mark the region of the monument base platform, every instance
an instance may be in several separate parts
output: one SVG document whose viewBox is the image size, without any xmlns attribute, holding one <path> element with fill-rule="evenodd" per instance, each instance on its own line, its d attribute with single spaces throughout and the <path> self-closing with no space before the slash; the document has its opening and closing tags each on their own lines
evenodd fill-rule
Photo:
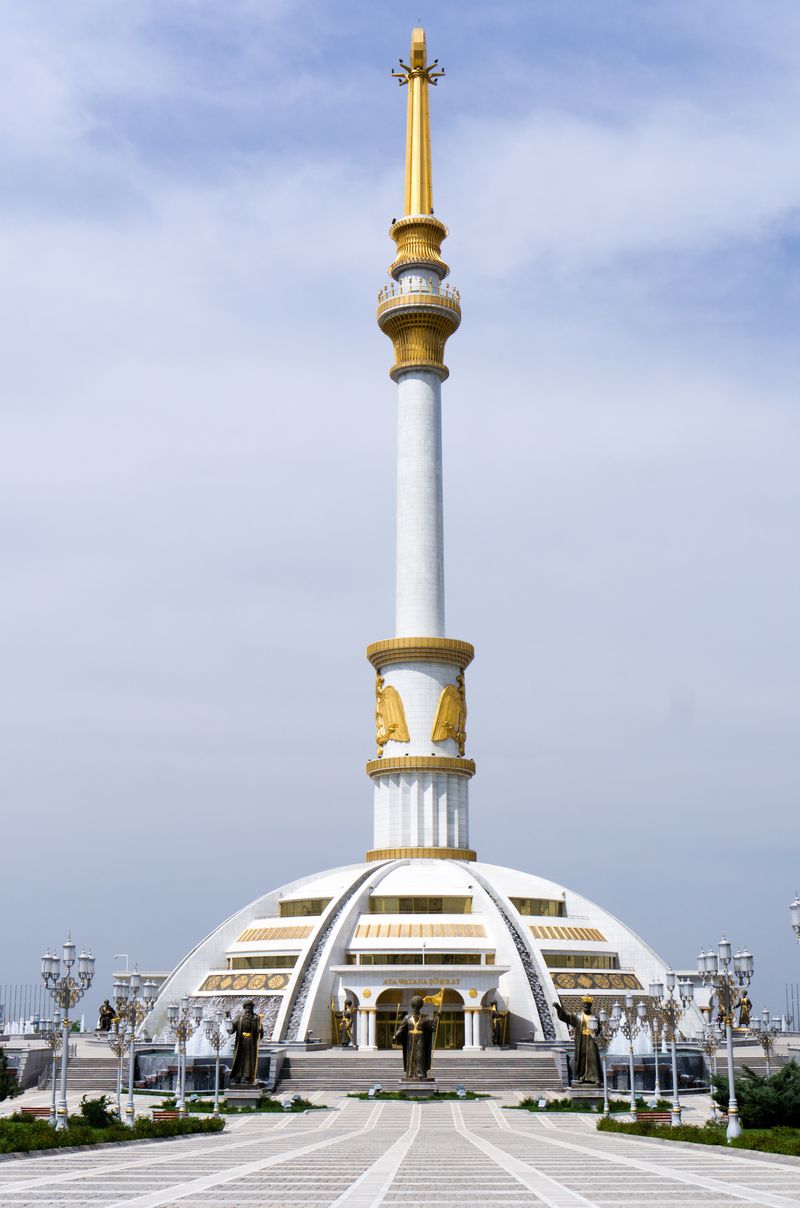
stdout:
<svg viewBox="0 0 800 1208">
<path fill-rule="evenodd" d="M 437 1091 L 437 1083 L 435 1078 L 421 1079 L 415 1079 L 401 1078 L 398 1084 L 400 1092 L 410 1099 L 423 1099 L 433 1097 Z"/>
<path fill-rule="evenodd" d="M 225 1101 L 228 1106 L 240 1108 L 247 1107 L 256 1107 L 262 1095 L 262 1089 L 256 1086 L 234 1086 L 228 1087 L 225 1093 Z"/>
</svg>

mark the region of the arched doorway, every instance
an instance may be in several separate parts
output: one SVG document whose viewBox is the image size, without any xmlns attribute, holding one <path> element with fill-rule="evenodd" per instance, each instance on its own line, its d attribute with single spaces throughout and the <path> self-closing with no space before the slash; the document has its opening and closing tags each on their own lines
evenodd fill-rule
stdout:
<svg viewBox="0 0 800 1208">
<path fill-rule="evenodd" d="M 411 998 L 416 994 L 431 995 L 430 987 L 418 989 L 411 988 L 384 990 L 376 1000 L 376 1043 L 378 1049 L 400 1048 L 392 1044 L 392 1038 L 403 1017 L 410 1009 Z M 463 1049 L 465 1040 L 464 1005 L 460 994 L 454 990 L 445 988 L 435 1040 L 435 1049 Z"/>
</svg>

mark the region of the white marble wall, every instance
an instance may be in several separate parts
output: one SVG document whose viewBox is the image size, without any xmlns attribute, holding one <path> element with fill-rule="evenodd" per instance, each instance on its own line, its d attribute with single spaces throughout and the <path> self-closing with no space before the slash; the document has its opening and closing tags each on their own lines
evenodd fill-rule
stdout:
<svg viewBox="0 0 800 1208">
<path fill-rule="evenodd" d="M 423 771 L 376 776 L 374 783 L 374 835 L 373 846 L 377 849 L 401 847 L 469 847 L 468 779 L 454 774 Z"/>
</svg>

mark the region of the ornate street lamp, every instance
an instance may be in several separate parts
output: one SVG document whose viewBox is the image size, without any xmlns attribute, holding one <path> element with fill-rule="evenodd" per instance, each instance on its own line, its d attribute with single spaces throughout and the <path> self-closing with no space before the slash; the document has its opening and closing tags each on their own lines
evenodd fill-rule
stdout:
<svg viewBox="0 0 800 1208">
<path fill-rule="evenodd" d="M 720 1029 L 709 1019 L 705 1025 L 703 1037 L 700 1046 L 705 1058 L 709 1085 L 711 1089 L 711 1097 L 710 1120 L 716 1123 L 717 1115 L 716 1103 L 713 1095 L 713 1086 L 712 1075 L 714 1079 L 717 1074 L 717 1054 L 722 1035 Z"/>
<path fill-rule="evenodd" d="M 171 1003 L 166 1010 L 170 1029 L 177 1039 L 179 1060 L 177 1108 L 180 1118 L 187 1117 L 185 1095 L 186 1071 L 186 1043 L 199 1025 L 202 1019 L 202 1007 L 198 1002 L 190 1009 L 188 996 L 183 996 L 180 1003 Z"/>
<path fill-rule="evenodd" d="M 215 1053 L 215 1079 L 213 1109 L 212 1114 L 219 1117 L 220 1065 L 220 1050 L 227 1042 L 228 1037 L 223 1025 L 222 1013 L 218 1012 L 210 1019 L 204 1021 L 205 1034 Z"/>
<path fill-rule="evenodd" d="M 754 1018 L 749 1034 L 759 1041 L 764 1053 L 767 1078 L 771 1076 L 771 1057 L 774 1053 L 781 1030 L 780 1021 L 778 1017 L 771 1018 L 769 1009 L 765 1007 L 760 1017 Z"/>
<path fill-rule="evenodd" d="M 67 1090 L 67 1073 L 70 1024 L 69 1011 L 83 996 L 90 986 L 94 975 L 95 958 L 84 950 L 77 958 L 77 979 L 71 975 L 76 961 L 76 946 L 71 940 L 71 933 L 68 937 L 63 945 L 61 959 L 48 949 L 41 959 L 41 973 L 45 986 L 62 1013 L 62 1030 L 60 1087 L 55 1116 L 55 1129 L 61 1131 L 68 1128 Z"/>
<path fill-rule="evenodd" d="M 654 1002 L 654 1010 L 662 1028 L 662 1033 L 671 1041 L 672 1087 L 673 1101 L 671 1109 L 671 1126 L 676 1127 L 681 1124 L 681 1108 L 678 1083 L 676 1042 L 677 1038 L 678 1024 L 684 1012 L 694 998 L 694 986 L 689 980 L 678 982 L 674 972 L 670 970 L 666 975 L 666 994 L 664 983 L 656 982 L 650 984 L 649 993 Z"/>
<path fill-rule="evenodd" d="M 747 949 L 741 950 L 732 955 L 732 944 L 723 935 L 716 954 L 712 949 L 698 953 L 698 970 L 705 984 L 713 987 L 712 1002 L 716 1000 L 725 1030 L 726 1037 L 729 1092 L 727 1138 L 729 1142 L 742 1134 L 735 1091 L 735 1075 L 733 1055 L 733 1013 L 742 997 L 742 991 L 750 985 L 754 966 L 754 958 Z"/>
<path fill-rule="evenodd" d="M 644 1002 L 640 999 L 634 1010 L 634 998 L 629 992 L 625 998 L 625 1010 L 624 1017 L 619 1003 L 615 1002 L 612 1007 L 610 1022 L 612 1032 L 619 1032 L 628 1040 L 629 1060 L 630 1107 L 632 1119 L 636 1122 L 636 1098 L 634 1080 L 634 1054 L 633 1041 L 646 1026 L 647 1011 Z"/>
<path fill-rule="evenodd" d="M 611 1025 L 608 1015 L 604 1008 L 601 1008 L 596 1016 L 592 1014 L 589 1018 L 589 1025 L 592 1030 L 596 1044 L 601 1057 L 603 1078 L 603 1091 L 604 1095 L 603 1112 L 603 1117 L 607 1118 L 610 1114 L 608 1091 L 606 1058 L 609 1045 L 614 1035 L 614 1029 Z"/>
<path fill-rule="evenodd" d="M 113 1027 L 107 1034 L 107 1043 L 117 1059 L 116 1098 L 117 1114 L 122 1119 L 122 1110 L 121 1103 L 123 1060 L 128 1050 L 128 1038 L 126 1032 L 120 1029 L 120 1022 L 117 1018 Z"/>
<path fill-rule="evenodd" d="M 61 1022 L 61 1008 L 54 1008 L 53 1019 L 46 1019 L 40 1020 L 39 1029 L 41 1035 L 51 1049 L 51 1104 L 49 1122 L 51 1126 L 55 1128 L 56 1118 L 56 1093 L 57 1071 L 57 1059 L 62 1045 Z"/>
<path fill-rule="evenodd" d="M 790 904 L 789 908 L 791 924 L 799 943 L 800 941 L 800 895 L 796 895 L 794 899 Z"/>
<path fill-rule="evenodd" d="M 156 1000 L 157 994 L 155 982 L 147 979 L 143 985 L 137 968 L 127 976 L 126 980 L 120 982 L 120 991 L 125 994 L 121 1002 L 121 1013 L 126 1021 L 125 1037 L 127 1042 L 129 1063 L 128 1074 L 128 1098 L 126 1104 L 124 1122 L 132 1128 L 135 1121 L 134 1088 L 135 1068 L 135 1037 L 136 1029 L 152 1008 Z M 118 987 L 115 982 L 115 994 Z"/>
</svg>

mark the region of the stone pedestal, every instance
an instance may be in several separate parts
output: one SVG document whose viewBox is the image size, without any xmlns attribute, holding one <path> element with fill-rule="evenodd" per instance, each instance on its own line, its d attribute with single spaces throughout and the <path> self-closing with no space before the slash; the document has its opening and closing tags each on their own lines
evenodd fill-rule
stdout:
<svg viewBox="0 0 800 1208">
<path fill-rule="evenodd" d="M 399 1080 L 399 1090 L 405 1097 L 415 1099 L 420 1099 L 433 1097 L 436 1093 L 437 1089 L 436 1079 L 432 1078 L 422 1079 L 413 1079 L 403 1078 Z"/>
<path fill-rule="evenodd" d="M 233 1085 L 228 1087 L 225 1093 L 225 1101 L 228 1106 L 240 1108 L 245 1107 L 256 1107 L 261 1096 L 262 1092 L 262 1088 L 251 1086 L 239 1086 Z"/>
</svg>

